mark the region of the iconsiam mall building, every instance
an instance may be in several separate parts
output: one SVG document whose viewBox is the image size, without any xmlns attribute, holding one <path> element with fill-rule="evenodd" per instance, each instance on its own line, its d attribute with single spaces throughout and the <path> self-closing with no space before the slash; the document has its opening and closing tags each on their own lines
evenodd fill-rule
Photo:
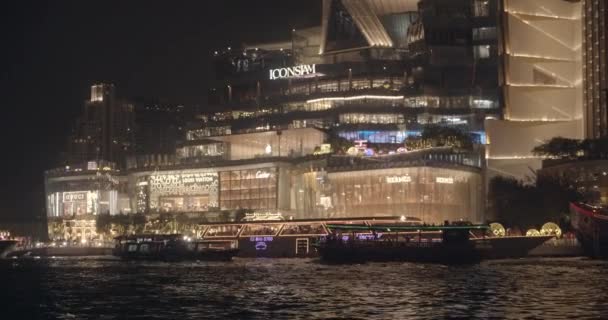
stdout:
<svg viewBox="0 0 608 320">
<path fill-rule="evenodd" d="M 582 134 L 580 104 L 580 2 L 555 0 L 530 1 L 526 0 L 323 0 L 320 26 L 293 30 L 286 41 L 221 48 L 211 53 L 216 79 L 209 91 L 209 110 L 219 110 L 200 115 L 188 128 L 173 154 L 130 156 L 117 170 L 105 170 L 101 165 L 81 165 L 46 172 L 48 216 L 62 218 L 84 215 L 141 213 L 152 216 L 166 213 L 196 217 L 211 223 L 240 220 L 239 213 L 295 220 L 376 217 L 414 217 L 433 224 L 456 220 L 484 223 L 486 171 L 516 176 L 536 161 L 529 151 L 537 144 L 557 134 L 578 138 Z M 471 139 L 468 145 L 449 143 L 453 137 L 426 137 L 428 127 L 459 131 Z"/>
<path fill-rule="evenodd" d="M 543 158 L 531 153 L 534 147 L 557 136 L 575 139 L 584 139 L 584 119 L 593 116 L 583 113 L 583 65 L 582 40 L 583 32 L 582 1 L 550 0 L 507 0 L 501 10 L 502 44 L 502 68 L 501 77 L 504 99 L 504 116 L 500 119 L 486 119 L 487 140 L 488 175 L 506 175 L 520 178 L 533 175 L 533 171 L 540 169 Z"/>
</svg>

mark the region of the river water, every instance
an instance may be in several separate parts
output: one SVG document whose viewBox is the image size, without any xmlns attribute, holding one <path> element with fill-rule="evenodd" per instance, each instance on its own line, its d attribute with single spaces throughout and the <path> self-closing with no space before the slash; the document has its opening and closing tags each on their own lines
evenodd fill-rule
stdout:
<svg viewBox="0 0 608 320">
<path fill-rule="evenodd" d="M 0 260 L 0 319 L 437 319 L 446 318 L 567 319 L 608 318 L 608 262 L 580 258 L 497 260 L 469 266 L 451 266 L 404 263 L 372 263 L 360 265 L 324 265 L 309 259 L 239 259 L 229 263 L 190 262 L 186 263 L 126 262 L 105 258 L 59 258 L 32 260 Z"/>
</svg>

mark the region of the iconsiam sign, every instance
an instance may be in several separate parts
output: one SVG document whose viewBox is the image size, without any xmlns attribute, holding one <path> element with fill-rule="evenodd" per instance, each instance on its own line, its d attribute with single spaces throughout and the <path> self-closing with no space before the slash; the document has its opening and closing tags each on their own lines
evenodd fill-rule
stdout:
<svg viewBox="0 0 608 320">
<path fill-rule="evenodd" d="M 283 79 L 296 78 L 300 78 L 308 76 L 316 75 L 316 64 L 311 65 L 301 65 L 290 67 L 274 69 L 269 69 L 270 80 Z"/>
</svg>

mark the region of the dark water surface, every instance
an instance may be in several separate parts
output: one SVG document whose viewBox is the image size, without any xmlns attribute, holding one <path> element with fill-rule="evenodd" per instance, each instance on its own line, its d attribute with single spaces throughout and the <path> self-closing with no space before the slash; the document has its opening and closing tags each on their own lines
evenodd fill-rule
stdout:
<svg viewBox="0 0 608 320">
<path fill-rule="evenodd" d="M 506 260 L 485 262 L 478 265 L 453 267 L 437 265 L 402 263 L 379 263 L 346 266 L 322 265 L 313 260 L 291 259 L 240 259 L 230 263 L 181 263 L 125 262 L 102 258 L 67 258 L 43 260 L 0 260 L 0 319 L 300 319 L 421 319 L 454 318 L 565 319 L 608 318 L 608 262 L 588 260 L 583 258 Z"/>
</svg>

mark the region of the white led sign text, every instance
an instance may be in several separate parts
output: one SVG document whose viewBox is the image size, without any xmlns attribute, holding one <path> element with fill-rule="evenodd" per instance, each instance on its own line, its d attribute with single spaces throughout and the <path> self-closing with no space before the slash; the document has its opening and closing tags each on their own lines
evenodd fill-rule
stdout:
<svg viewBox="0 0 608 320">
<path fill-rule="evenodd" d="M 454 179 L 450 177 L 436 177 L 436 182 L 439 183 L 448 184 L 452 184 L 454 183 Z"/>
<path fill-rule="evenodd" d="M 410 176 L 389 176 L 387 177 L 386 178 L 386 182 L 390 184 L 397 183 L 408 183 L 412 181 L 412 180 Z"/>
<path fill-rule="evenodd" d="M 305 76 L 312 75 L 316 73 L 316 64 L 310 65 L 301 65 L 290 67 L 274 69 L 269 69 L 270 80 L 282 79 L 303 77 Z"/>
<path fill-rule="evenodd" d="M 269 172 L 261 171 L 257 171 L 255 175 L 256 179 L 265 179 L 270 178 L 271 174 Z"/>
</svg>

